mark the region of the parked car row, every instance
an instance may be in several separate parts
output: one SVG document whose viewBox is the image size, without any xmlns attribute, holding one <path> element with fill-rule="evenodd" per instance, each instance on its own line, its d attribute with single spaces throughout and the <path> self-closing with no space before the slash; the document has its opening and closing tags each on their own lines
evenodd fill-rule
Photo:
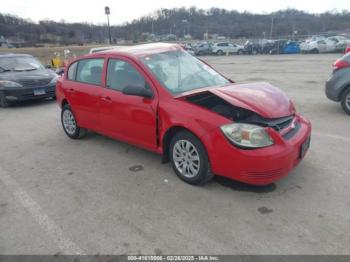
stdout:
<svg viewBox="0 0 350 262">
<path fill-rule="evenodd" d="M 311 53 L 333 53 L 337 52 L 342 53 L 349 44 L 350 46 L 350 38 L 343 36 L 335 36 L 329 37 L 319 36 L 315 36 L 302 42 L 296 40 L 286 39 L 271 40 L 265 39 L 256 40 L 256 39 L 246 41 L 243 45 L 226 41 L 227 42 L 218 42 L 214 43 L 208 42 L 202 42 L 194 44 L 189 43 L 181 45 L 186 51 L 197 56 L 206 55 L 210 55 L 247 54 L 251 55 L 260 54 L 288 54 Z"/>
<path fill-rule="evenodd" d="M 240 55 L 245 54 L 253 55 L 258 54 L 289 54 L 300 53 L 300 47 L 298 42 L 289 40 L 269 40 L 261 41 L 253 40 L 249 40 L 243 45 L 228 42 L 224 42 L 212 43 L 204 42 L 193 45 L 187 44 L 183 46 L 185 50 L 198 56 L 205 55 L 221 55 L 236 54 Z"/>
</svg>

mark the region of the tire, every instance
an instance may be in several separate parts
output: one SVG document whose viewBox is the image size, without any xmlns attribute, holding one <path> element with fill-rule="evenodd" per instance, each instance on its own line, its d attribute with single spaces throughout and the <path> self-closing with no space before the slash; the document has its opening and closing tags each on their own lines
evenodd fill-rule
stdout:
<svg viewBox="0 0 350 262">
<path fill-rule="evenodd" d="M 201 52 L 200 50 L 198 53 L 198 56 L 202 56 L 203 54 L 202 50 Z"/>
<path fill-rule="evenodd" d="M 315 48 L 316 49 L 312 49 L 310 53 L 314 54 L 318 54 L 319 52 L 319 50 Z"/>
<path fill-rule="evenodd" d="M 68 104 L 67 104 L 63 106 L 61 113 L 61 120 L 62 126 L 65 132 L 69 138 L 74 139 L 79 139 L 83 137 L 87 134 L 87 129 L 79 127 L 77 124 L 75 117 L 73 112 Z"/>
<path fill-rule="evenodd" d="M 241 49 L 239 50 L 238 51 L 238 55 L 242 55 L 243 54 L 243 50 Z"/>
<path fill-rule="evenodd" d="M 341 101 L 341 105 L 343 109 L 346 113 L 350 115 L 350 88 L 349 88 L 342 94 Z"/>
<path fill-rule="evenodd" d="M 180 179 L 189 184 L 194 185 L 199 185 L 203 184 L 207 182 L 214 176 L 210 169 L 210 165 L 208 156 L 204 146 L 201 142 L 196 136 L 191 133 L 187 131 L 180 131 L 174 135 L 170 142 L 169 151 L 170 160 L 173 168 L 176 174 Z M 193 160 L 189 159 L 190 154 Z"/>
<path fill-rule="evenodd" d="M 8 103 L 4 94 L 5 93 L 0 93 L 0 106 L 1 108 L 5 108 L 8 107 Z"/>
<path fill-rule="evenodd" d="M 219 50 L 215 53 L 220 56 L 224 55 L 224 52 L 221 50 Z"/>
</svg>

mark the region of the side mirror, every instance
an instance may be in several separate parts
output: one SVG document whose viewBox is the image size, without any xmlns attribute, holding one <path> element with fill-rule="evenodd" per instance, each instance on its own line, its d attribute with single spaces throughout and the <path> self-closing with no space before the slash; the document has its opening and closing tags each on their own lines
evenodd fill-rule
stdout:
<svg viewBox="0 0 350 262">
<path fill-rule="evenodd" d="M 61 76 L 64 75 L 65 71 L 62 67 L 61 69 L 57 70 L 57 72 L 56 73 Z"/>
<path fill-rule="evenodd" d="M 144 87 L 132 85 L 128 85 L 130 86 L 126 86 L 122 91 L 123 94 L 128 95 L 138 96 L 148 98 L 153 98 L 153 93 L 149 90 Z"/>
</svg>

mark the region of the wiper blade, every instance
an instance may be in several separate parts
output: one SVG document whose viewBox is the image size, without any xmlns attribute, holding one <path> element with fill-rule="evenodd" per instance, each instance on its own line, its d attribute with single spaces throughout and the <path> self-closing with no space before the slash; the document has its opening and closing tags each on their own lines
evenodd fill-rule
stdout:
<svg viewBox="0 0 350 262">
<path fill-rule="evenodd" d="M 0 67 L 0 71 L 1 69 L 0 73 L 1 72 L 8 72 L 12 70 L 6 68 Z"/>
<path fill-rule="evenodd" d="M 37 68 L 26 68 L 22 69 L 14 69 L 14 71 L 22 72 L 23 71 L 30 71 L 37 70 Z"/>
</svg>

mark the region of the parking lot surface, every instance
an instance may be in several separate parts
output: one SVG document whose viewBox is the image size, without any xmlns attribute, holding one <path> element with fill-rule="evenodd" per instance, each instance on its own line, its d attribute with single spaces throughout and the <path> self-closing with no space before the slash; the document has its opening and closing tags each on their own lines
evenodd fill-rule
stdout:
<svg viewBox="0 0 350 262">
<path fill-rule="evenodd" d="M 203 186 L 197 187 L 188 185 L 178 179 L 172 170 L 170 164 L 161 164 L 160 156 L 129 145 L 92 133 L 82 140 L 71 140 L 63 132 L 60 122 L 60 110 L 54 101 L 22 104 L 0 110 L 0 254 L 214 254 L 350 254 L 350 118 L 341 110 L 340 105 L 327 100 L 324 94 L 324 83 L 331 73 L 331 65 L 339 55 L 304 55 L 204 57 L 204 59 L 236 82 L 269 82 L 285 91 L 294 101 L 298 111 L 311 120 L 313 125 L 312 145 L 304 161 L 287 177 L 273 185 L 261 188 L 252 187 L 218 178 Z"/>
</svg>

